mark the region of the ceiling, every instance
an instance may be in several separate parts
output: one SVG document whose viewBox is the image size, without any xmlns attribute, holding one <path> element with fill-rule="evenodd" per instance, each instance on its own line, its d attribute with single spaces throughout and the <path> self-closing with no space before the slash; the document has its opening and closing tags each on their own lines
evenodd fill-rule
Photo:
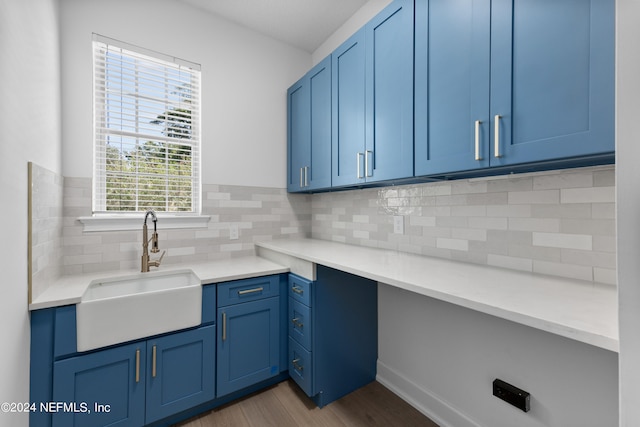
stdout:
<svg viewBox="0 0 640 427">
<path fill-rule="evenodd" d="M 213 13 L 238 24 L 291 45 L 298 47 L 310 53 L 314 51 L 336 30 L 361 7 L 369 0 L 179 0 L 198 8 Z"/>
</svg>

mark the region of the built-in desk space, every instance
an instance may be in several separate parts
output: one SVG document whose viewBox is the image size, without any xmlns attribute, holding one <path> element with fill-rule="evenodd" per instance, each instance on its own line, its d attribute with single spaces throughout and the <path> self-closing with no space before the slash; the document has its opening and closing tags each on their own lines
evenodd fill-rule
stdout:
<svg viewBox="0 0 640 427">
<path fill-rule="evenodd" d="M 386 250 L 348 245 L 340 243 L 310 239 L 281 240 L 258 243 L 258 254 L 277 263 L 286 264 L 294 272 L 300 267 L 295 260 L 301 260 L 329 267 L 494 316 L 612 351 L 618 352 L 617 293 L 614 286 L 476 265 Z"/>
</svg>

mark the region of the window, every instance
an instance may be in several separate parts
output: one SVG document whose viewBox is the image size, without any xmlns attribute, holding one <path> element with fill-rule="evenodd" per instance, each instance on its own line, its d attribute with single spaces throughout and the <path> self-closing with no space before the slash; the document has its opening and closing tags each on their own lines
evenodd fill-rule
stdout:
<svg viewBox="0 0 640 427">
<path fill-rule="evenodd" d="M 200 214 L 200 65 L 153 52 L 100 36 L 94 34 L 94 130 L 95 134 L 93 214 L 139 212 L 151 209 L 160 212 Z"/>
</svg>

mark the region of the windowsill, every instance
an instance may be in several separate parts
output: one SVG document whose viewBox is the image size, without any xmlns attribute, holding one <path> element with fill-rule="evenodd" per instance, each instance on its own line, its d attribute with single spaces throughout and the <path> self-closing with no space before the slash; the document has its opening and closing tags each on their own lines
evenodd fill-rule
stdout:
<svg viewBox="0 0 640 427">
<path fill-rule="evenodd" d="M 136 230 L 140 230 L 144 222 L 144 213 L 139 213 L 134 215 L 124 214 L 115 214 L 111 215 L 107 214 L 79 217 L 78 219 L 84 226 L 84 232 L 123 231 Z M 210 217 L 209 215 L 181 215 L 161 214 L 156 214 L 158 219 L 158 226 L 165 229 L 207 228 Z M 153 221 L 149 219 L 148 224 Z"/>
</svg>

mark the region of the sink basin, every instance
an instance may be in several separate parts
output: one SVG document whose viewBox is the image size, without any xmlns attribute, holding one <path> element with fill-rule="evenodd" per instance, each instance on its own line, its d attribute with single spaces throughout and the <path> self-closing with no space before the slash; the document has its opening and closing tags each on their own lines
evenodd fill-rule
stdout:
<svg viewBox="0 0 640 427">
<path fill-rule="evenodd" d="M 131 276 L 102 279 L 91 282 L 76 307 L 77 341 L 77 351 L 84 351 L 195 326 L 201 324 L 202 304 L 202 288 L 199 278 L 190 270 L 178 270 L 180 271 L 140 273 Z"/>
</svg>

